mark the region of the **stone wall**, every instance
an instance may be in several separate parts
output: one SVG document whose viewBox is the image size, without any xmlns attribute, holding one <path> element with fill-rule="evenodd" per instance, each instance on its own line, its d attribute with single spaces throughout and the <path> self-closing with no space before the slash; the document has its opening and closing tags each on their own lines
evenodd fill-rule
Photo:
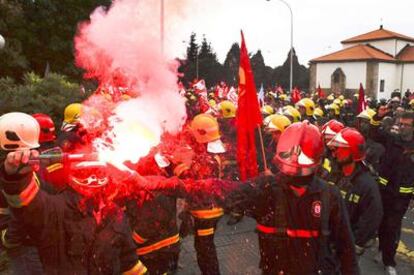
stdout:
<svg viewBox="0 0 414 275">
<path fill-rule="evenodd" d="M 315 90 L 317 86 L 316 80 L 317 78 L 317 64 L 315 63 L 311 63 L 309 69 L 309 75 L 310 73 L 309 80 L 309 91 Z"/>
</svg>

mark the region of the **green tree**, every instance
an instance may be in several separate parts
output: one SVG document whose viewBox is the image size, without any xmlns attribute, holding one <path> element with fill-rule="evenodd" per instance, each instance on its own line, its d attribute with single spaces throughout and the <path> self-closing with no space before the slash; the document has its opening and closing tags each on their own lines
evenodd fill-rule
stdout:
<svg viewBox="0 0 414 275">
<path fill-rule="evenodd" d="M 16 83 L 10 78 L 0 78 L 0 87 L 2 94 L 0 104 L 0 114 L 17 111 L 31 114 L 40 112 L 50 115 L 58 126 L 61 122 L 63 117 L 63 111 L 66 105 L 76 102 L 81 102 L 87 98 L 91 91 L 84 94 L 81 90 L 79 85 L 68 80 L 67 77 L 54 73 L 50 73 L 47 77 L 43 78 L 34 73 L 26 73 L 23 78 L 23 83 Z"/>
<path fill-rule="evenodd" d="M 16 79 L 20 80 L 26 70 L 30 70 L 40 75 L 43 75 L 47 66 L 50 65 L 50 69 L 57 72 L 66 74 L 74 78 L 80 78 L 81 72 L 74 66 L 73 45 L 73 39 L 77 30 L 78 23 L 88 19 L 91 12 L 98 6 L 102 5 L 107 7 L 111 4 L 111 0 L 67 0 L 63 1 L 53 0 L 38 0 L 34 1 L 20 0 L 9 0 L 7 1 L 0 1 L 0 32 L 6 39 L 6 48 L 1 54 L 2 60 L 1 67 L 8 68 L 3 72 L 1 69 L 2 76 L 12 76 Z"/>
<path fill-rule="evenodd" d="M 307 89 L 309 81 L 309 70 L 304 66 L 299 63 L 298 58 L 294 49 L 293 50 L 293 87 L 297 86 L 301 89 Z M 282 66 L 276 67 L 273 72 L 272 79 L 273 79 L 286 90 L 289 89 L 290 81 L 290 50 L 287 57 Z"/>
<path fill-rule="evenodd" d="M 240 63 L 240 48 L 238 43 L 234 43 L 227 54 L 224 63 L 224 77 L 227 84 L 232 86 L 236 86 L 238 83 L 239 61 Z"/>
<path fill-rule="evenodd" d="M 223 71 L 223 66 L 218 62 L 216 53 L 213 50 L 210 44 L 204 36 L 199 53 L 198 58 L 199 78 L 205 79 L 207 87 L 211 87 L 215 85 L 224 79 Z"/>
</svg>

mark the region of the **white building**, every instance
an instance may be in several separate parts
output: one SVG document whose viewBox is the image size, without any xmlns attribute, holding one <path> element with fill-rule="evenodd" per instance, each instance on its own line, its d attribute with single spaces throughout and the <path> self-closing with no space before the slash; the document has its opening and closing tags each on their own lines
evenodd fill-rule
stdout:
<svg viewBox="0 0 414 275">
<path fill-rule="evenodd" d="M 414 38 L 410 37 L 387 30 L 381 26 L 379 29 L 360 35 L 342 41 L 343 49 L 339 51 L 310 60 L 310 89 L 313 90 L 319 85 L 328 92 L 351 94 L 358 90 L 361 82 L 367 95 L 378 99 L 391 97 L 391 93 L 398 90 L 404 92 L 408 89 L 414 92 Z"/>
</svg>

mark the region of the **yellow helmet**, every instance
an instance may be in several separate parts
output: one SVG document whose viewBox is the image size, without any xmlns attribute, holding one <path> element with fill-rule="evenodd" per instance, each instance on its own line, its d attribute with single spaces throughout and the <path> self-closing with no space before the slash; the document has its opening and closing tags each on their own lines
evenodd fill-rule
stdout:
<svg viewBox="0 0 414 275">
<path fill-rule="evenodd" d="M 279 99 L 283 101 L 286 101 L 288 99 L 286 94 L 281 94 L 280 96 L 279 94 Z"/>
<path fill-rule="evenodd" d="M 262 114 L 269 115 L 273 114 L 274 112 L 273 108 L 269 105 L 264 105 L 261 109 Z"/>
<path fill-rule="evenodd" d="M 331 93 L 327 98 L 327 100 L 332 101 L 334 100 L 334 97 Z"/>
<path fill-rule="evenodd" d="M 220 138 L 219 130 L 219 126 L 217 120 L 212 116 L 208 114 L 200 114 L 196 116 L 195 116 L 191 123 L 190 127 L 195 138 L 198 143 L 208 143 L 216 140 Z"/>
<path fill-rule="evenodd" d="M 222 117 L 227 118 L 232 118 L 236 116 L 236 107 L 234 103 L 230 101 L 226 100 L 219 103 L 218 108 L 220 111 L 222 115 Z"/>
<path fill-rule="evenodd" d="M 267 128 L 275 131 L 279 131 L 282 133 L 290 124 L 291 126 L 291 122 L 288 117 L 287 117 L 283 115 L 274 115 L 270 121 L 267 127 Z"/>
<path fill-rule="evenodd" d="M 210 99 L 209 101 L 209 105 L 212 107 L 215 107 L 216 105 L 216 101 L 214 99 Z"/>
<path fill-rule="evenodd" d="M 308 116 L 312 116 L 315 108 L 315 104 L 314 103 L 311 99 L 307 98 L 303 98 L 296 104 L 297 108 L 300 107 L 304 107 L 306 111 L 306 115 Z"/>
<path fill-rule="evenodd" d="M 369 120 L 371 120 L 376 113 L 374 110 L 367 108 L 369 109 L 367 109 L 363 111 L 359 114 L 358 114 L 357 118 L 361 118 Z"/>
<path fill-rule="evenodd" d="M 414 108 L 414 99 L 410 100 L 409 104 L 411 108 Z"/>
<path fill-rule="evenodd" d="M 359 93 L 355 93 L 353 96 L 356 98 L 359 98 Z"/>
<path fill-rule="evenodd" d="M 337 105 L 339 104 L 333 103 L 328 106 L 329 108 L 327 109 L 332 110 L 333 110 L 335 115 L 339 115 L 340 113 L 340 107 Z"/>
<path fill-rule="evenodd" d="M 343 95 L 341 95 L 337 98 L 342 101 L 345 99 Z"/>
<path fill-rule="evenodd" d="M 64 123 L 72 124 L 78 122 L 80 118 L 82 106 L 80 103 L 72 103 L 67 106 L 64 111 Z"/>
<path fill-rule="evenodd" d="M 301 115 L 299 111 L 292 106 L 288 105 L 283 108 L 283 110 L 282 114 L 288 117 L 289 118 L 291 118 L 291 122 L 299 122 L 301 119 Z"/>
<path fill-rule="evenodd" d="M 316 118 L 320 118 L 324 116 L 324 113 L 322 109 L 318 107 L 318 109 L 317 107 L 314 111 L 313 117 L 316 119 Z"/>
<path fill-rule="evenodd" d="M 338 98 L 334 100 L 333 103 L 334 104 L 338 105 L 338 107 L 342 107 L 343 103 L 339 98 Z"/>
</svg>

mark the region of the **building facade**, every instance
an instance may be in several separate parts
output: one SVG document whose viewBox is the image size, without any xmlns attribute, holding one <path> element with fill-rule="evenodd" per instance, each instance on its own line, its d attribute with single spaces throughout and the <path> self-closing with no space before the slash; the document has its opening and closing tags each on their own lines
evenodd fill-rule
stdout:
<svg viewBox="0 0 414 275">
<path fill-rule="evenodd" d="M 367 96 L 378 99 L 390 97 L 392 92 L 399 91 L 403 93 L 408 89 L 414 92 L 414 38 L 387 30 L 381 26 L 379 29 L 341 41 L 343 48 L 342 50 L 310 60 L 310 90 L 314 90 L 319 85 L 328 92 L 345 94 L 349 96 L 359 90 L 360 84 L 364 87 Z"/>
</svg>

